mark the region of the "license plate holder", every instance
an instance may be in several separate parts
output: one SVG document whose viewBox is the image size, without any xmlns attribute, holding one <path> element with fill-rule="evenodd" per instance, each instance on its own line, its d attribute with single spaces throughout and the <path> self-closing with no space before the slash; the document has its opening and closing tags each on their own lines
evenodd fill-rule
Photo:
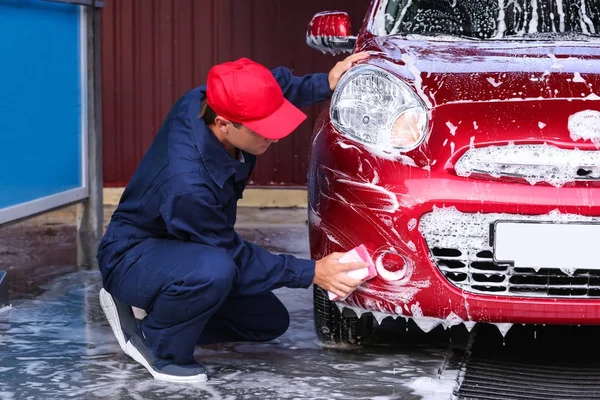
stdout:
<svg viewBox="0 0 600 400">
<path fill-rule="evenodd" d="M 493 223 L 491 227 L 491 243 L 493 250 L 493 258 L 496 263 L 512 264 L 514 267 L 538 269 L 542 268 L 574 270 L 579 269 L 600 270 L 600 260 L 596 247 L 600 246 L 600 223 L 577 222 L 559 223 L 544 221 L 521 221 L 499 220 Z"/>
</svg>

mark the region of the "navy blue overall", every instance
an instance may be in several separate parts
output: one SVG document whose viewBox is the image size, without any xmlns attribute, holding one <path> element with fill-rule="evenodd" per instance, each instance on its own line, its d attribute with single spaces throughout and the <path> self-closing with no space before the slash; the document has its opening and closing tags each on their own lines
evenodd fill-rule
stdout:
<svg viewBox="0 0 600 400">
<path fill-rule="evenodd" d="M 104 287 L 109 293 L 127 304 L 144 309 L 149 313 L 137 330 L 145 338 L 157 357 L 183 364 L 192 362 L 195 345 L 234 341 L 267 341 L 282 335 L 288 329 L 289 317 L 287 310 L 271 291 L 279 287 L 306 288 L 310 286 L 314 275 L 315 261 L 296 258 L 290 255 L 274 255 L 254 244 L 242 240 L 234 230 L 237 205 L 256 162 L 256 156 L 243 152 L 243 161 L 231 157 L 214 134 L 198 116 L 205 96 L 205 85 L 189 91 L 174 105 L 127 186 L 99 247 L 98 259 Z M 272 71 L 288 100 L 299 108 L 330 99 L 331 93 L 326 73 L 294 77 L 288 68 L 280 67 Z"/>
</svg>

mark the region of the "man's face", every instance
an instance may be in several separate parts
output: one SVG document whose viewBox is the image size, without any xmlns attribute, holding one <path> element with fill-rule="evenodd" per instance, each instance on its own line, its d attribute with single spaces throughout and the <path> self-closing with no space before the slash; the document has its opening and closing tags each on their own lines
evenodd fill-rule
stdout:
<svg viewBox="0 0 600 400">
<path fill-rule="evenodd" d="M 242 124 L 238 129 L 230 122 L 228 126 L 227 140 L 229 143 L 239 149 L 254 155 L 261 155 L 268 149 L 271 144 L 277 142 L 277 140 L 272 140 L 264 138 Z"/>
</svg>

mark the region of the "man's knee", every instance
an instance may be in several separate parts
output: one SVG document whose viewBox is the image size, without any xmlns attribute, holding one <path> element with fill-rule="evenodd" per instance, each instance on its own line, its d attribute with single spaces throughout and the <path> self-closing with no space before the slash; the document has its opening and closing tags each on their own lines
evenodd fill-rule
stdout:
<svg viewBox="0 0 600 400">
<path fill-rule="evenodd" d="M 212 252 L 211 256 L 207 258 L 202 267 L 215 271 L 212 275 L 212 284 L 214 289 L 227 296 L 234 284 L 237 278 L 238 270 L 235 263 L 228 253 L 222 250 Z"/>
<path fill-rule="evenodd" d="M 222 256 L 219 265 L 202 262 L 184 276 L 174 279 L 161 295 L 163 310 L 167 315 L 162 318 L 173 319 L 178 321 L 191 319 L 206 313 L 212 314 L 228 295 L 235 281 L 237 274 L 235 265 L 232 260 Z"/>
<path fill-rule="evenodd" d="M 184 285 L 198 291 L 202 295 L 207 295 L 212 297 L 219 301 L 227 296 L 234 284 L 237 277 L 237 268 L 234 262 L 228 254 L 224 251 L 218 249 L 212 250 L 203 259 L 201 265 L 196 269 L 189 272 L 185 280 Z"/>
</svg>

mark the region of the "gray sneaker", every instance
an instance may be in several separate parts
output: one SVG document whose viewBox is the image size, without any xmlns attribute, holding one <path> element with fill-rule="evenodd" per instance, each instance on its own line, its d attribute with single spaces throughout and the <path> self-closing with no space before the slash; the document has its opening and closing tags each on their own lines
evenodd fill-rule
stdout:
<svg viewBox="0 0 600 400">
<path fill-rule="evenodd" d="M 122 350 L 129 355 L 126 344 L 130 337 L 134 334 L 137 327 L 137 322 L 131 307 L 114 298 L 103 288 L 99 292 L 100 303 L 115 336 Z"/>
<path fill-rule="evenodd" d="M 208 379 L 205 367 L 199 363 L 195 362 L 183 365 L 157 358 L 153 353 L 151 348 L 146 344 L 144 339 L 136 333 L 129 339 L 126 345 L 128 353 L 134 360 L 141 364 L 152 374 L 155 379 L 165 381 L 179 383 L 193 383 L 206 382 Z"/>
</svg>

